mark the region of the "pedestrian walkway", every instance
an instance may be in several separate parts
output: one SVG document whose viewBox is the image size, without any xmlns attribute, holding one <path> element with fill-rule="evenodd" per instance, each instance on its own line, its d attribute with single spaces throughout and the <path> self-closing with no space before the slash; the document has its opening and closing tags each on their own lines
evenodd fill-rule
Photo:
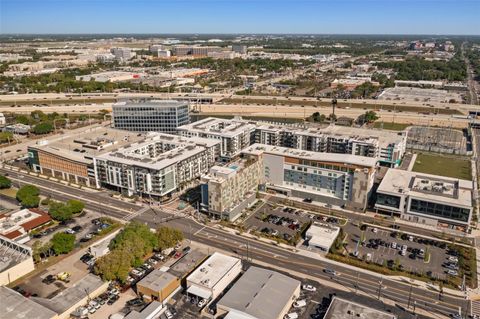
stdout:
<svg viewBox="0 0 480 319">
<path fill-rule="evenodd" d="M 474 316 L 480 316 L 480 300 L 472 300 L 471 305 L 471 315 Z"/>
<path fill-rule="evenodd" d="M 150 207 L 148 206 L 143 207 L 143 208 L 133 212 L 127 215 L 123 218 L 125 221 L 129 221 L 138 216 L 150 210 Z"/>
</svg>

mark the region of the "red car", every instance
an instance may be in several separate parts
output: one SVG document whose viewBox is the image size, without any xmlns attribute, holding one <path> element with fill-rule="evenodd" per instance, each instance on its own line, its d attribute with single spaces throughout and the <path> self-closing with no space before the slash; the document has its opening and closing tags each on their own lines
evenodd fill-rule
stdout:
<svg viewBox="0 0 480 319">
<path fill-rule="evenodd" d="M 182 255 L 182 252 L 178 251 L 180 252 L 175 253 L 174 257 L 175 259 L 179 259 Z"/>
</svg>

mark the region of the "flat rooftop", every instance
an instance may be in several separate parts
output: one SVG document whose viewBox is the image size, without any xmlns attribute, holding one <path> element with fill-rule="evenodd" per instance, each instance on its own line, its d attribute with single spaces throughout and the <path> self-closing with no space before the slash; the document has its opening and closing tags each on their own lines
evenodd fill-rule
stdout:
<svg viewBox="0 0 480 319">
<path fill-rule="evenodd" d="M 83 299 L 87 296 L 87 293 L 91 293 L 101 287 L 104 283 L 101 278 L 92 274 L 88 274 L 79 281 L 72 286 L 62 291 L 51 299 L 35 297 L 30 298 L 40 304 L 59 314 L 63 313 Z"/>
<path fill-rule="evenodd" d="M 473 185 L 472 181 L 465 180 L 435 175 L 397 169 L 389 169 L 378 187 L 377 192 L 385 193 L 395 195 L 408 195 L 434 202 L 438 202 L 456 206 L 472 207 L 472 197 Z"/>
<path fill-rule="evenodd" d="M 2 311 L 0 311 L 0 319 L 50 319 L 56 317 L 57 313 L 35 302 L 30 299 L 23 296 L 19 293 L 13 290 L 4 286 L 0 286 L 0 303 Z"/>
<path fill-rule="evenodd" d="M 314 222 L 309 228 L 306 233 L 307 237 L 310 237 L 309 244 L 317 246 L 330 247 L 333 243 L 339 233 L 339 227 L 332 226 L 328 224 L 318 223 Z"/>
<path fill-rule="evenodd" d="M 172 274 L 164 271 L 160 267 L 150 273 L 140 281 L 136 284 L 154 291 L 160 291 L 169 284 L 173 281 L 178 280 L 178 278 Z"/>
<path fill-rule="evenodd" d="M 256 318 L 269 319 L 277 319 L 281 314 L 287 303 L 291 303 L 293 295 L 300 290 L 300 281 L 294 279 L 277 272 L 257 267 L 251 265 L 248 269 L 225 295 L 221 299 L 218 303 L 218 306 L 231 309 L 238 312 L 244 313 Z"/>
<path fill-rule="evenodd" d="M 234 266 L 241 262 L 240 259 L 215 252 L 196 269 L 192 274 L 187 277 L 187 281 L 194 284 L 205 287 L 210 288 L 214 287 Z"/>
<path fill-rule="evenodd" d="M 192 249 L 189 253 L 185 255 L 172 265 L 169 268 L 168 272 L 179 278 L 183 278 L 187 275 L 206 259 L 207 254 L 197 249 Z"/>
<path fill-rule="evenodd" d="M 106 153 L 114 149 L 138 142 L 145 138 L 145 134 L 110 128 L 99 125 L 85 129 L 81 135 L 77 134 L 69 133 L 49 139 L 40 140 L 34 145 L 28 148 L 36 149 L 57 156 L 61 156 L 80 163 L 89 164 L 93 163 L 93 157 Z"/>
<path fill-rule="evenodd" d="M 0 235 L 0 272 L 1 272 L 14 266 L 32 256 L 32 249 L 29 247 L 12 240 L 4 236 Z"/>
<path fill-rule="evenodd" d="M 185 131 L 208 134 L 218 135 L 224 137 L 232 137 L 245 132 L 249 132 L 254 130 L 256 126 L 255 124 L 244 120 L 238 119 L 224 119 L 209 117 L 198 121 L 184 125 L 177 128 L 178 130 Z"/>
<path fill-rule="evenodd" d="M 187 138 L 179 136 L 155 132 L 148 132 L 146 138 L 136 143 L 130 144 L 107 153 L 97 156 L 98 159 L 149 168 L 158 169 L 164 168 L 191 157 L 219 144 L 221 142 L 217 140 L 195 137 Z"/>
<path fill-rule="evenodd" d="M 335 153 L 328 153 L 307 151 L 283 147 L 261 144 L 256 143 L 243 150 L 242 153 L 254 155 L 260 155 L 264 153 L 278 155 L 286 157 L 292 157 L 302 159 L 307 159 L 322 162 L 332 162 L 342 164 L 348 164 L 370 168 L 375 167 L 377 160 L 374 158 L 355 155 Z"/>
<path fill-rule="evenodd" d="M 332 301 L 326 313 L 323 318 L 326 319 L 343 319 L 347 318 L 370 319 L 396 319 L 397 317 L 391 313 L 385 312 L 372 308 L 359 304 L 345 300 L 334 296 Z"/>
</svg>

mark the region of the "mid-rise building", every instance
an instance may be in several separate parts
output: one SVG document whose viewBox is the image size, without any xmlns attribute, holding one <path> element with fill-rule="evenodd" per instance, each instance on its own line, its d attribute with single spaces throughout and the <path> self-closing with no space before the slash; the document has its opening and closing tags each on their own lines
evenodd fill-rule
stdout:
<svg viewBox="0 0 480 319">
<path fill-rule="evenodd" d="M 348 154 L 376 158 L 380 165 L 395 167 L 399 165 L 406 149 L 407 136 L 406 132 L 393 132 L 331 125 L 325 128 L 311 127 L 293 127 L 274 125 L 257 125 L 255 132 L 255 142 L 262 144 L 273 145 L 309 151 Z"/>
<path fill-rule="evenodd" d="M 135 52 L 131 52 L 133 51 L 129 48 L 113 48 L 112 47 L 111 52 L 115 57 L 115 59 L 122 62 L 127 61 L 133 58 L 136 54 Z"/>
<path fill-rule="evenodd" d="M 28 159 L 30 168 L 34 171 L 39 173 L 68 181 L 80 185 L 92 186 L 96 185 L 95 175 L 93 161 L 93 157 L 123 146 L 143 140 L 146 135 L 127 131 L 114 129 L 98 125 L 86 129 L 82 132 L 81 136 L 75 133 L 67 133 L 57 137 L 38 141 L 35 145 L 28 146 Z"/>
<path fill-rule="evenodd" d="M 188 124 L 190 122 L 189 107 L 188 102 L 184 102 L 171 100 L 151 100 L 149 101 L 138 101 L 118 102 L 112 106 L 112 114 L 114 127 L 119 129 L 140 132 L 151 132 L 149 131 L 168 133 L 175 133 L 179 126 Z"/>
<path fill-rule="evenodd" d="M 332 204 L 363 212 L 366 208 L 373 184 L 376 167 L 376 158 L 354 155 L 314 152 L 261 144 L 255 144 L 241 152 L 247 155 L 261 157 L 263 161 L 265 182 L 265 187 L 285 195 L 303 198 L 309 198 L 313 200 Z"/>
<path fill-rule="evenodd" d="M 473 183 L 472 181 L 402 170 L 396 169 L 389 169 L 382 180 L 377 190 L 375 208 L 380 212 L 384 212 L 418 224 L 432 226 L 442 228 L 447 228 L 465 231 L 469 229 L 473 209 L 472 205 Z"/>
<path fill-rule="evenodd" d="M 204 175 L 214 164 L 219 151 L 219 142 L 211 139 L 195 138 L 186 138 L 177 136 L 151 132 L 140 142 L 131 144 L 94 158 L 95 175 L 98 187 L 104 186 L 132 195 L 150 196 L 160 198 L 166 196 L 179 189 L 183 189 L 189 182 Z"/>
<path fill-rule="evenodd" d="M 188 276 L 186 281 L 187 289 L 186 291 L 188 295 L 196 297 L 200 299 L 212 300 L 219 296 L 227 286 L 231 284 L 240 274 L 242 270 L 242 261 L 238 258 L 215 252 L 194 271 Z"/>
<path fill-rule="evenodd" d="M 263 163 L 261 158 L 242 158 L 234 161 L 225 166 L 213 166 L 210 170 L 209 174 L 202 177 L 201 182 L 202 209 L 219 219 L 226 219 L 232 221 L 239 217 L 243 210 L 255 202 L 258 185 L 263 183 Z"/>
<path fill-rule="evenodd" d="M 210 117 L 196 122 L 178 127 L 178 134 L 187 137 L 199 137 L 217 140 L 220 140 L 221 153 L 220 153 L 223 158 L 231 158 L 240 154 L 241 150 L 250 145 L 252 141 L 252 135 L 255 130 L 255 125 L 246 121 L 235 119 L 223 119 Z"/>
<path fill-rule="evenodd" d="M 232 51 L 233 51 L 240 54 L 247 54 L 247 47 L 246 45 L 238 44 L 233 44 L 232 47 Z"/>
</svg>

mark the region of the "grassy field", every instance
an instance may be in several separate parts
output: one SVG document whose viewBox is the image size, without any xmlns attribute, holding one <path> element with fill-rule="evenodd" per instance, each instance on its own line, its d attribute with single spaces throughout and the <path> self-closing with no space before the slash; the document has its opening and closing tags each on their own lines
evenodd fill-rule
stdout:
<svg viewBox="0 0 480 319">
<path fill-rule="evenodd" d="M 413 167 L 413 171 L 418 172 L 438 175 L 469 180 L 472 180 L 471 169 L 471 164 L 468 157 L 452 156 L 440 154 L 428 153 L 418 153 L 415 163 Z"/>
<path fill-rule="evenodd" d="M 16 198 L 16 194 L 17 190 L 16 188 L 11 188 L 7 189 L 2 189 L 1 188 L 0 193 L 4 195 L 12 198 Z"/>
<path fill-rule="evenodd" d="M 385 122 L 375 122 L 374 124 L 374 128 L 378 128 L 376 129 L 382 128 L 382 123 L 383 125 L 383 129 L 387 130 L 400 131 L 404 130 L 407 127 L 412 125 L 410 124 L 401 123 Z"/>
</svg>

